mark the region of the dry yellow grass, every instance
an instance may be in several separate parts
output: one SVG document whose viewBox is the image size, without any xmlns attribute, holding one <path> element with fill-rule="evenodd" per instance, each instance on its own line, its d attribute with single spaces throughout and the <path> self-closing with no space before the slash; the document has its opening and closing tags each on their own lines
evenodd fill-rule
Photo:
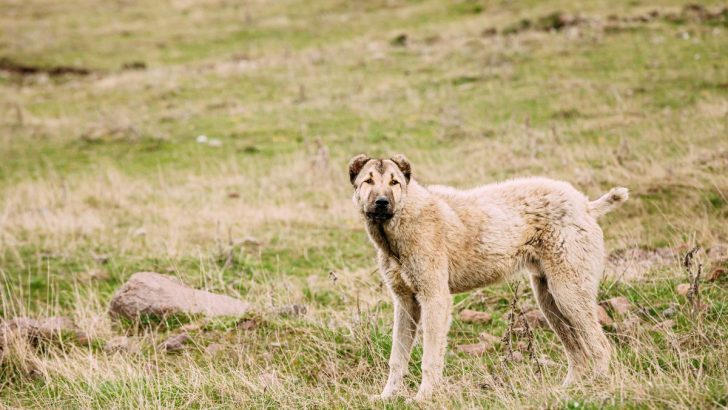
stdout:
<svg viewBox="0 0 728 410">
<path fill-rule="evenodd" d="M 728 81 L 725 19 L 709 20 L 670 0 L 654 4 L 558 1 L 497 3 L 469 1 L 269 2 L 27 2 L 0 0 L 0 59 L 36 67 L 86 67 L 92 75 L 19 75 L 0 68 L 0 317 L 68 315 L 94 339 L 89 347 L 66 342 L 37 349 L 20 340 L 5 349 L 0 370 L 0 403 L 10 407 L 71 408 L 411 407 L 403 398 L 385 404 L 367 401 L 385 380 L 392 306 L 374 270 L 373 254 L 352 205 L 345 163 L 362 150 L 374 155 L 405 152 L 419 180 L 465 187 L 519 176 L 544 175 L 569 181 L 592 197 L 617 184 L 629 187 L 633 194 L 626 206 L 603 220 L 608 249 L 660 248 L 699 244 L 705 248 L 728 242 Z M 640 324 L 610 330 L 617 354 L 610 378 L 565 390 L 558 385 L 566 370 L 560 345 L 549 330 L 536 331 L 536 353 L 551 361 L 538 376 L 533 361 L 509 362 L 499 350 L 479 359 L 449 350 L 445 388 L 426 408 L 600 407 L 679 408 L 726 407 L 728 362 L 725 281 L 703 284 L 703 298 L 710 307 L 696 320 L 673 287 L 685 279 L 678 252 L 670 264 L 605 281 L 601 297 L 628 296 Z M 111 293 L 134 271 L 151 270 L 178 275 L 192 285 L 240 297 L 257 305 L 254 328 L 244 331 L 233 319 L 212 321 L 191 332 L 194 342 L 181 354 L 162 353 L 155 346 L 178 326 L 130 328 L 112 321 L 105 312 Z M 480 331 L 503 335 L 512 288 L 505 284 L 455 297 L 455 306 L 493 312 L 492 325 L 453 323 L 451 345 L 475 342 Z M 557 12 L 585 17 L 586 22 L 559 30 L 526 29 L 510 35 L 503 32 Z M 139 342 L 141 353 L 106 352 L 103 343 L 127 331 Z M 282 317 L 278 309 L 289 304 L 306 305 L 306 316 Z M 655 8 L 660 16 L 642 21 L 611 21 L 608 16 L 645 16 Z M 674 304 L 675 327 L 652 329 Z M 225 352 L 212 358 L 203 352 L 210 343 L 223 343 Z M 221 147 L 195 142 L 201 134 L 220 141 Z M 707 269 L 722 263 L 701 255 Z M 146 70 L 122 68 L 136 62 L 146 63 Z M 534 306 L 528 293 L 520 299 L 525 308 Z M 709 3 L 711 13 L 725 6 Z M 412 385 L 420 369 L 413 365 Z"/>
</svg>

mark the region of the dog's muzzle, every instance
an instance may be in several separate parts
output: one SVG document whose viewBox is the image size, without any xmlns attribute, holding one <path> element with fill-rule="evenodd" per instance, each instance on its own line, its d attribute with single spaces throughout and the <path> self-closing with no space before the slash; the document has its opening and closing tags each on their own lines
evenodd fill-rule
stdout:
<svg viewBox="0 0 728 410">
<path fill-rule="evenodd" d="M 378 197 L 374 202 L 373 206 L 370 206 L 368 211 L 366 213 L 367 218 L 375 222 L 383 222 L 392 218 L 394 214 L 391 209 L 390 205 L 391 205 L 390 201 L 385 197 Z"/>
</svg>

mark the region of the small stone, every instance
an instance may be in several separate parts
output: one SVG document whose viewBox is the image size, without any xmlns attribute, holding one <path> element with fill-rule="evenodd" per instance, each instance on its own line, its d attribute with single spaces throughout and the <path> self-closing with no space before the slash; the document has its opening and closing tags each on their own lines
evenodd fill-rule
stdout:
<svg viewBox="0 0 728 410">
<path fill-rule="evenodd" d="M 478 337 L 481 342 L 492 346 L 495 346 L 501 343 L 501 338 L 485 332 L 482 332 Z"/>
<path fill-rule="evenodd" d="M 160 349 L 164 351 L 173 352 L 182 350 L 187 342 L 191 340 L 189 335 L 186 333 L 181 333 L 170 337 L 166 340 L 160 345 Z"/>
<path fill-rule="evenodd" d="M 677 285 L 676 290 L 677 294 L 681 296 L 686 296 L 688 293 L 690 289 L 691 285 L 687 283 L 684 283 Z"/>
<path fill-rule="evenodd" d="M 602 303 L 607 304 L 612 310 L 618 314 L 623 315 L 627 314 L 628 312 L 632 310 L 633 306 L 626 297 L 621 296 L 617 297 L 611 298 Z"/>
<path fill-rule="evenodd" d="M 614 323 L 612 319 L 608 314 L 606 310 L 601 306 L 597 304 L 597 314 L 599 323 L 603 326 L 610 326 Z"/>
<path fill-rule="evenodd" d="M 208 137 L 205 135 L 200 135 L 196 138 L 196 142 L 200 144 L 206 144 L 208 141 Z"/>
<path fill-rule="evenodd" d="M 462 322 L 473 323 L 488 323 L 492 320 L 492 316 L 485 312 L 476 311 L 467 309 L 465 309 L 460 312 L 460 319 Z"/>
<path fill-rule="evenodd" d="M 614 328 L 619 332 L 626 332 L 634 330 L 638 328 L 641 323 L 639 318 L 635 316 L 632 316 L 621 322 L 614 323 Z"/>
<path fill-rule="evenodd" d="M 519 351 L 513 351 L 511 357 L 513 361 L 520 362 L 524 360 L 524 355 Z"/>
<path fill-rule="evenodd" d="M 473 344 L 458 345 L 457 350 L 469 355 L 477 356 L 481 356 L 491 347 L 484 343 L 477 343 Z"/>
<path fill-rule="evenodd" d="M 715 262 L 722 261 L 728 259 L 728 244 L 717 244 L 710 247 L 707 252 L 707 255 L 710 261 Z"/>
<path fill-rule="evenodd" d="M 247 319 L 241 321 L 236 324 L 237 329 L 248 331 L 246 330 L 252 330 L 256 328 L 257 326 L 257 322 L 253 319 Z"/>
<path fill-rule="evenodd" d="M 713 282 L 718 280 L 722 277 L 726 275 L 728 273 L 728 269 L 725 269 L 727 268 L 721 266 L 717 266 L 712 269 L 711 270 L 705 278 L 708 281 Z"/>
<path fill-rule="evenodd" d="M 225 345 L 218 343 L 213 343 L 209 345 L 208 345 L 205 350 L 205 354 L 209 356 L 216 356 L 221 353 L 225 350 Z"/>
<path fill-rule="evenodd" d="M 548 322 L 543 314 L 540 309 L 534 309 L 525 313 L 524 317 L 530 328 L 534 329 L 539 328 L 548 328 Z"/>
<path fill-rule="evenodd" d="M 662 316 L 668 318 L 672 317 L 676 315 L 678 311 L 676 307 L 674 306 L 670 306 L 662 311 Z"/>
</svg>

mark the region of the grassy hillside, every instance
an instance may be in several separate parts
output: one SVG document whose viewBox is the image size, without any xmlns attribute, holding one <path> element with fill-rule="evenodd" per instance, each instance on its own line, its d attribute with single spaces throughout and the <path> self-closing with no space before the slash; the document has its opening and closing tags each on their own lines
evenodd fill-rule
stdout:
<svg viewBox="0 0 728 410">
<path fill-rule="evenodd" d="M 506 332 L 515 281 L 455 297 L 455 307 L 489 311 L 495 318 L 488 326 L 453 321 L 446 370 L 446 387 L 427 407 L 687 408 L 728 407 L 727 279 L 701 283 L 701 298 L 707 306 L 697 315 L 674 289 L 687 278 L 680 260 L 686 250 L 700 244 L 704 272 L 728 263 L 718 251 L 728 242 L 728 7 L 717 1 L 697 6 L 678 1 L 425 1 L 110 1 L 0 1 L 0 317 L 67 315 L 92 337 L 91 343 L 5 349 L 0 368 L 0 403 L 13 407 L 160 408 L 417 407 L 401 398 L 384 404 L 368 400 L 384 383 L 391 336 L 391 303 L 375 269 L 374 252 L 351 203 L 346 161 L 355 154 L 388 155 L 399 151 L 408 156 L 419 181 L 467 187 L 518 176 L 543 175 L 566 180 L 593 198 L 615 185 L 630 187 L 632 195 L 624 207 L 601 220 L 612 262 L 631 254 L 628 269 L 606 277 L 599 298 L 626 296 L 636 309 L 607 330 L 617 355 L 609 379 L 567 389 L 559 387 L 567 366 L 560 345 L 549 329 L 535 329 L 534 360 L 514 360 L 501 348 L 478 358 L 457 351 L 454 346 L 475 342 L 482 331 L 501 336 Z M 191 285 L 254 302 L 257 310 L 245 320 L 192 321 L 192 344 L 180 354 L 164 354 L 154 347 L 181 324 L 136 327 L 112 321 L 105 312 L 113 291 L 137 270 L 174 274 Z M 140 345 L 139 351 L 115 353 L 102 348 L 108 339 L 127 333 Z M 523 284 L 517 301 L 524 310 L 536 305 Z M 419 378 L 419 345 L 408 382 L 412 392 Z M 283 315 L 280 308 L 295 304 L 308 308 L 304 315 Z M 211 342 L 224 345 L 221 355 L 204 352 Z"/>
</svg>

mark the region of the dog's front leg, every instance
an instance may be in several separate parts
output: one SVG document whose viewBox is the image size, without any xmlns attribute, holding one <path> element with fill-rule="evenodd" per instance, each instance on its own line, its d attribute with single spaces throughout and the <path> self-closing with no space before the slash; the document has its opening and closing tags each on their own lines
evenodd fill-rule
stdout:
<svg viewBox="0 0 728 410">
<path fill-rule="evenodd" d="M 420 306 L 412 293 L 398 294 L 393 292 L 394 312 L 394 319 L 392 347 L 389 362 L 389 375 L 385 386 L 380 396 L 382 398 L 386 398 L 391 396 L 397 392 L 401 386 L 405 375 L 406 375 L 411 353 L 411 348 L 416 334 L 417 326 L 420 316 Z"/>
<path fill-rule="evenodd" d="M 415 399 L 422 400 L 429 398 L 441 382 L 447 341 L 447 335 L 451 317 L 452 300 L 449 290 L 446 273 L 440 272 L 435 283 L 427 284 L 417 296 L 422 310 L 423 348 L 422 373 L 422 382 Z"/>
</svg>

